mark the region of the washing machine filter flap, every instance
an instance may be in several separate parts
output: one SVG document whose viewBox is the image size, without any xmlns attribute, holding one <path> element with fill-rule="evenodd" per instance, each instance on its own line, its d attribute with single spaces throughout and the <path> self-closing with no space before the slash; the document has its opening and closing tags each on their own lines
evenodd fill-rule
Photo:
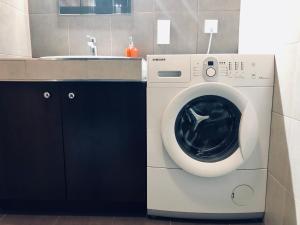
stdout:
<svg viewBox="0 0 300 225">
<path fill-rule="evenodd" d="M 176 96 L 167 107 L 163 115 L 161 135 L 166 149 L 173 160 L 183 169 L 192 174 L 205 177 L 214 177 L 226 174 L 237 168 L 248 159 L 253 151 L 257 141 L 258 124 L 256 114 L 253 107 L 245 96 L 236 89 L 228 85 L 217 83 L 204 83 L 187 88 Z"/>
</svg>

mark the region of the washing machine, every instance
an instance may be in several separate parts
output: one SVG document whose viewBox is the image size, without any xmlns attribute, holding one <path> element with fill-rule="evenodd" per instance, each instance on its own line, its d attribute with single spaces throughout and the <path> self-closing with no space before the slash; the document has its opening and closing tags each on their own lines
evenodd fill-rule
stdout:
<svg viewBox="0 0 300 225">
<path fill-rule="evenodd" d="M 240 55 L 236 54 L 204 55 L 153 55 L 148 57 L 147 117 L 147 210 L 149 216 L 159 216 L 198 219 L 246 219 L 263 218 L 265 208 L 268 156 L 273 89 L 274 77 L 274 55 Z"/>
</svg>

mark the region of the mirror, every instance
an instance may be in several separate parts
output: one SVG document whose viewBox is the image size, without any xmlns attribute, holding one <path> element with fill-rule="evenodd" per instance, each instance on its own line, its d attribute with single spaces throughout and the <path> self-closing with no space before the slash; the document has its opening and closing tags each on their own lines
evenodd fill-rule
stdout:
<svg viewBox="0 0 300 225">
<path fill-rule="evenodd" d="M 131 13 L 131 0 L 59 0 L 59 5 L 60 13 L 61 15 L 76 14 L 114 14 Z"/>
</svg>

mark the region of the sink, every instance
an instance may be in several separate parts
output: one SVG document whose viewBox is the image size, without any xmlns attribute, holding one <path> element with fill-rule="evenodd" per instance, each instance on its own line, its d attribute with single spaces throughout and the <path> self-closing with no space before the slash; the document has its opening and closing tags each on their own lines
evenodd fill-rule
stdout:
<svg viewBox="0 0 300 225">
<path fill-rule="evenodd" d="M 113 60 L 117 59 L 128 60 L 140 60 L 143 58 L 135 58 L 120 56 L 89 56 L 81 55 L 79 56 L 52 56 L 40 57 L 41 59 L 54 60 Z"/>
</svg>

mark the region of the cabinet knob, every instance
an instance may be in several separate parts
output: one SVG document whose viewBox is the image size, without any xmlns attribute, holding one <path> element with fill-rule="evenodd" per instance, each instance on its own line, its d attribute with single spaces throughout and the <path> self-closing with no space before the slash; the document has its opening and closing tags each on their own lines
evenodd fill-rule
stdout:
<svg viewBox="0 0 300 225">
<path fill-rule="evenodd" d="M 48 92 L 44 92 L 43 95 L 45 99 L 49 99 L 51 96 L 52 95 Z"/>
<path fill-rule="evenodd" d="M 74 99 L 75 98 L 75 94 L 72 92 L 71 91 L 68 95 L 69 99 Z"/>
</svg>

